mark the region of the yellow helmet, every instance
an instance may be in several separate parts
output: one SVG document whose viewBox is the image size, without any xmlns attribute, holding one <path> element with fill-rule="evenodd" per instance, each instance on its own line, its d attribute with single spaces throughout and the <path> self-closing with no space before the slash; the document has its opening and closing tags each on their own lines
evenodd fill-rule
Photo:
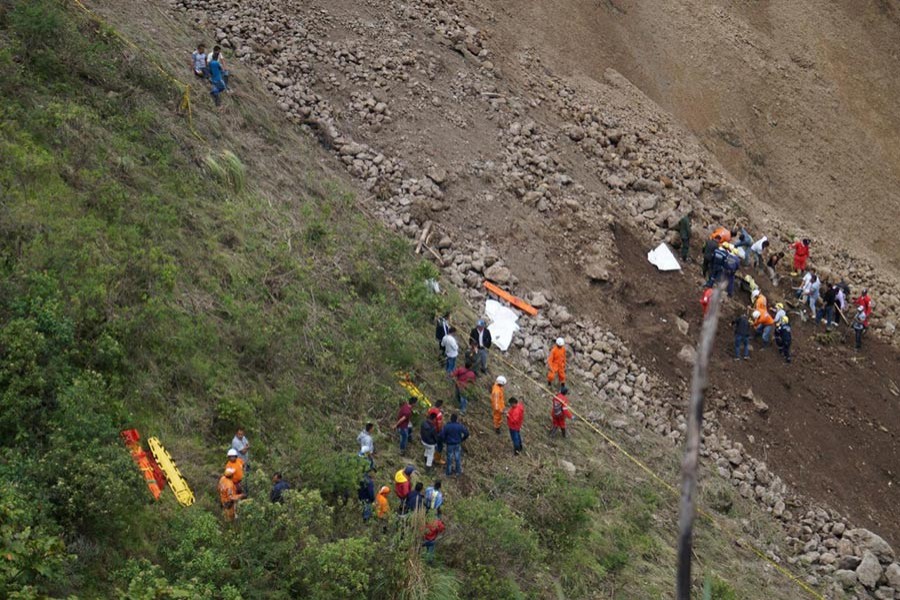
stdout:
<svg viewBox="0 0 900 600">
<path fill-rule="evenodd" d="M 789 318 L 785 315 L 781 320 L 781 324 L 788 324 L 789 322 Z"/>
<path fill-rule="evenodd" d="M 781 309 L 785 308 L 784 307 L 783 303 L 779 302 L 780 303 L 776 303 L 775 307 L 780 310 Z"/>
</svg>

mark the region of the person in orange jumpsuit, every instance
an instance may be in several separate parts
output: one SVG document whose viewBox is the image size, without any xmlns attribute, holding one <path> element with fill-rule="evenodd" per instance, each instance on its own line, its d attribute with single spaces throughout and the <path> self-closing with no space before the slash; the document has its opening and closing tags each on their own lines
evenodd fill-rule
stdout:
<svg viewBox="0 0 900 600">
<path fill-rule="evenodd" d="M 550 434 L 553 435 L 558 428 L 561 432 L 562 437 L 566 437 L 566 423 L 567 419 L 574 418 L 569 408 L 569 402 L 567 397 L 568 389 L 566 386 L 562 386 L 558 394 L 553 399 L 551 411 L 551 418 L 552 424 Z"/>
<path fill-rule="evenodd" d="M 376 496 L 375 504 L 376 504 L 375 514 L 378 521 L 382 526 L 382 530 L 385 534 L 387 531 L 388 521 L 390 513 L 390 507 L 388 497 L 391 491 L 389 486 L 382 486 Z"/>
<path fill-rule="evenodd" d="M 726 228 L 720 226 L 710 235 L 710 239 L 716 240 L 719 244 L 730 242 L 732 238 L 732 232 Z"/>
<path fill-rule="evenodd" d="M 503 376 L 498 376 L 495 383 L 492 388 L 491 397 L 491 402 L 493 421 L 493 425 L 496 433 L 499 434 L 502 423 L 503 414 L 505 407 L 505 397 L 504 388 L 507 383 L 507 379 Z"/>
<path fill-rule="evenodd" d="M 228 458 L 225 467 L 230 468 L 234 470 L 233 481 L 238 493 L 242 494 L 246 494 L 243 483 L 244 475 L 244 463 L 239 457 L 237 450 L 233 449 L 228 449 L 227 456 Z"/>
<path fill-rule="evenodd" d="M 751 291 L 751 301 L 753 304 L 753 310 L 758 311 L 762 314 L 768 312 L 767 299 L 761 292 L 758 288 Z"/>
<path fill-rule="evenodd" d="M 810 239 L 803 239 L 802 241 L 798 239 L 793 242 L 790 247 L 794 250 L 793 266 L 795 273 L 800 273 L 806 269 L 806 264 L 810 254 Z"/>
<path fill-rule="evenodd" d="M 762 336 L 763 348 L 767 347 L 772 338 L 774 330 L 774 318 L 767 312 L 753 311 L 752 316 L 753 322 L 752 327 L 754 328 L 755 332 L 754 338 Z"/>
<path fill-rule="evenodd" d="M 555 344 L 549 354 L 548 361 L 549 371 L 547 377 L 548 385 L 552 386 L 557 377 L 561 386 L 566 384 L 566 362 L 567 360 L 564 339 L 561 337 L 556 339 Z"/>
<path fill-rule="evenodd" d="M 223 514 L 226 521 L 230 522 L 236 520 L 236 506 L 237 502 L 246 496 L 238 492 L 233 479 L 235 472 L 233 468 L 228 467 L 225 470 L 218 483 L 218 492 L 223 510 Z"/>
</svg>

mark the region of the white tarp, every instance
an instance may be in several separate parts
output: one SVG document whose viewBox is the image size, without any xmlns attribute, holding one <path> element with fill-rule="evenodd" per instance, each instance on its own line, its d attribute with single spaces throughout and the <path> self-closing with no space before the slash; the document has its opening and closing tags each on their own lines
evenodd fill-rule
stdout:
<svg viewBox="0 0 900 600">
<path fill-rule="evenodd" d="M 518 315 L 511 309 L 501 304 L 497 301 L 488 299 L 485 305 L 485 315 L 490 323 L 488 329 L 491 334 L 492 344 L 497 346 L 502 351 L 506 351 L 511 344 L 513 335 L 519 328 L 517 324 Z"/>
<path fill-rule="evenodd" d="M 668 271 L 681 270 L 681 267 L 671 250 L 665 243 L 661 243 L 658 247 L 648 253 L 647 257 L 649 262 L 662 271 Z"/>
</svg>

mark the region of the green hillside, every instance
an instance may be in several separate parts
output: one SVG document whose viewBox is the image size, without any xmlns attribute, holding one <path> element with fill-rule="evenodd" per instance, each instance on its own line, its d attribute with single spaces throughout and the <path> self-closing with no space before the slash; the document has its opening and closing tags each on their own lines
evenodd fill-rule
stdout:
<svg viewBox="0 0 900 600">
<path fill-rule="evenodd" d="M 404 464 L 390 435 L 397 403 L 405 397 L 394 373 L 411 371 L 433 397 L 451 397 L 437 364 L 431 326 L 433 316 L 447 306 L 467 315 L 451 296 L 435 296 L 423 282 L 439 274 L 431 264 L 418 261 L 407 241 L 381 228 L 359 205 L 353 192 L 324 170 L 306 138 L 283 121 L 249 73 L 221 115 L 213 110 L 202 85 L 193 83 L 194 116 L 202 141 L 189 131 L 178 87 L 156 68 L 153 49 L 139 52 L 67 3 L 50 0 L 6 0 L 0 4 L 0 493 L 0 596 L 14 598 L 71 597 L 186 598 L 656 598 L 669 596 L 674 570 L 675 503 L 585 432 L 564 444 L 546 441 L 537 422 L 525 439 L 531 454 L 514 464 L 506 444 L 488 432 L 486 407 L 476 400 L 470 419 L 473 434 L 465 479 L 447 484 L 447 528 L 434 566 L 424 565 L 414 523 L 388 529 L 363 524 L 355 492 L 361 472 L 354 439 L 363 422 L 376 421 L 380 487 Z M 706 580 L 714 598 L 796 598 L 797 589 L 733 547 L 728 538 L 701 526 L 698 542 L 698 589 Z M 154 504 L 118 433 L 128 426 L 161 439 L 194 489 L 198 503 L 182 509 L 168 491 Z M 230 439 L 240 424 L 253 442 L 252 500 L 241 505 L 236 524 L 223 522 L 215 490 Z M 758 542 L 777 537 L 776 531 L 721 484 L 710 484 L 708 494 Z M 653 440 L 634 447 L 674 478 L 678 456 Z M 282 506 L 268 503 L 269 474 L 280 469 L 296 489 Z M 578 463 L 578 474 L 569 477 L 556 466 L 561 455 Z M 416 443 L 410 459 L 421 463 Z"/>
</svg>

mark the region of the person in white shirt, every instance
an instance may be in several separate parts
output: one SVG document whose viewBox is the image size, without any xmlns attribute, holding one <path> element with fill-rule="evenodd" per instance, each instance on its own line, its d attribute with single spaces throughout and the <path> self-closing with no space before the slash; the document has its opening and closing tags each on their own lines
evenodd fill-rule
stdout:
<svg viewBox="0 0 900 600">
<path fill-rule="evenodd" d="M 759 271 L 763 269 L 765 265 L 763 255 L 769 244 L 767 236 L 763 236 L 753 244 L 750 246 L 750 251 L 754 267 Z"/>
<path fill-rule="evenodd" d="M 372 433 L 374 429 L 374 424 L 370 422 L 365 425 L 364 430 L 359 433 L 357 437 L 357 441 L 360 445 L 359 456 L 367 459 L 369 465 L 369 469 L 376 470 L 373 456 L 375 451 Z"/>
<path fill-rule="evenodd" d="M 200 43 L 191 56 L 191 63 L 192 69 L 196 77 L 206 79 L 208 75 L 207 56 L 204 44 Z"/>
<path fill-rule="evenodd" d="M 451 326 L 441 342 L 441 346 L 444 351 L 446 359 L 446 370 L 448 374 L 452 373 L 455 368 L 456 360 L 459 353 L 459 346 L 454 334 L 456 331 L 455 327 Z"/>
<path fill-rule="evenodd" d="M 236 451 L 244 464 L 244 468 L 247 469 L 249 462 L 249 450 L 250 444 L 243 429 L 238 428 L 231 444 L 231 448 Z"/>
</svg>

